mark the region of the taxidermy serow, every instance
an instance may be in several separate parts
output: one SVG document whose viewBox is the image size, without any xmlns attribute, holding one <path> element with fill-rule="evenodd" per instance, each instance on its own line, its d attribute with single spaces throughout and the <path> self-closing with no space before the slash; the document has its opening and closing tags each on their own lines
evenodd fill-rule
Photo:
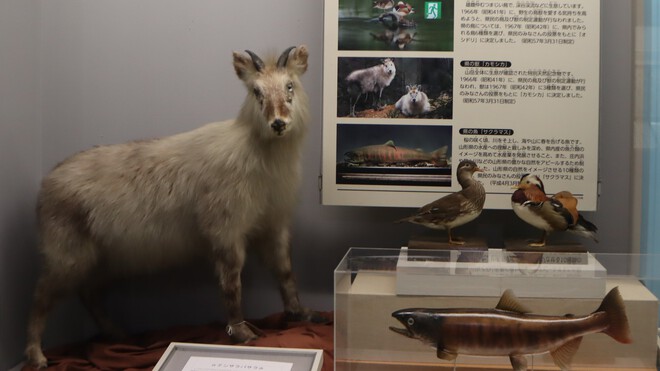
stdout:
<svg viewBox="0 0 660 371">
<path fill-rule="evenodd" d="M 386 57 L 380 64 L 363 69 L 352 71 L 346 78 L 348 92 L 350 97 L 349 101 L 350 109 L 350 116 L 355 116 L 355 107 L 359 99 L 363 95 L 374 93 L 373 104 L 376 109 L 380 109 L 380 103 L 383 89 L 388 87 L 394 78 L 396 73 L 396 68 L 392 59 Z"/>
<path fill-rule="evenodd" d="M 269 263 L 279 283 L 285 311 L 291 320 L 317 320 L 318 315 L 300 305 L 292 271 L 290 253 L 290 226 L 301 175 L 301 151 L 309 120 L 308 99 L 298 78 L 307 70 L 308 51 L 305 46 L 286 49 L 277 60 L 270 58 L 265 62 L 251 51 L 233 53 L 233 66 L 238 77 L 243 81 L 248 93 L 236 119 L 210 124 L 192 131 L 160 139 L 97 147 L 74 155 L 61 163 L 44 179 L 38 197 L 39 247 L 44 259 L 44 267 L 36 287 L 33 307 L 29 320 L 26 352 L 29 364 L 39 367 L 48 365 L 40 344 L 48 313 L 56 300 L 67 294 L 78 293 L 104 333 L 115 334 L 120 333 L 99 307 L 96 294 L 100 285 L 115 277 L 155 271 L 199 258 L 213 263 L 228 312 L 228 332 L 236 343 L 248 341 L 257 337 L 243 319 L 240 276 L 248 246 L 262 254 L 265 262 Z"/>
<path fill-rule="evenodd" d="M 577 206 L 578 200 L 568 191 L 559 192 L 549 198 L 546 194 L 543 183 L 537 175 L 526 174 L 521 177 L 518 185 L 514 186 L 515 190 L 511 197 L 512 207 L 516 215 L 526 222 L 535 227 L 543 230 L 543 235 L 540 241 L 528 243 L 530 246 L 539 247 L 545 246 L 548 233 L 555 231 L 567 231 L 588 238 L 598 242 L 596 232 L 598 228 L 578 213 Z"/>
<path fill-rule="evenodd" d="M 421 85 L 406 85 L 407 93 L 400 98 L 395 104 L 395 108 L 401 111 L 406 116 L 412 116 L 421 115 L 430 111 L 431 109 L 427 95 L 421 90 Z"/>
<path fill-rule="evenodd" d="M 438 358 L 452 362 L 459 354 L 479 356 L 509 356 L 514 371 L 527 371 L 526 355 L 550 352 L 555 364 L 563 370 L 569 369 L 573 357 L 580 345 L 583 336 L 594 333 L 603 332 L 622 344 L 628 344 L 632 342 L 624 303 L 617 288 L 613 288 L 606 296 L 598 309 L 589 315 L 581 316 L 566 315 L 562 316 L 532 315 L 509 290 L 505 291 L 495 309 L 438 309 L 414 308 L 395 311 L 392 316 L 404 325 L 404 329 L 389 327 L 392 331 L 410 338 L 417 339 L 436 348 Z"/>
<path fill-rule="evenodd" d="M 344 155 L 348 163 L 359 165 L 365 165 L 372 164 L 376 165 L 383 164 L 406 164 L 410 165 L 423 164 L 432 164 L 438 166 L 447 166 L 447 154 L 448 146 L 443 146 L 432 152 L 426 152 L 421 149 L 413 149 L 397 146 L 390 140 L 381 145 L 371 145 L 357 148 L 347 152 Z"/>
</svg>

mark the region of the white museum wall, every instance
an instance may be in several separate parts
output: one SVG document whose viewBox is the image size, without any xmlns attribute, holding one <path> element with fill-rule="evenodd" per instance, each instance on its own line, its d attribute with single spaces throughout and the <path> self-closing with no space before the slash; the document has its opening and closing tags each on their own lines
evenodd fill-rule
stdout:
<svg viewBox="0 0 660 371">
<path fill-rule="evenodd" d="M 231 51 L 249 49 L 261 54 L 271 49 L 274 53 L 292 45 L 306 44 L 310 51 L 309 70 L 302 80 L 311 99 L 312 124 L 304 155 L 304 178 L 297 210 L 293 238 L 294 267 L 304 303 L 318 310 L 332 310 L 332 271 L 349 246 L 394 247 L 405 245 L 410 235 L 424 229 L 392 222 L 414 211 L 408 209 L 330 207 L 320 205 L 318 182 L 321 160 L 321 142 L 323 2 L 282 0 L 275 2 L 249 0 L 237 2 L 206 0 L 177 1 L 167 0 L 102 0 L 96 1 L 70 0 L 13 0 L 0 3 L 0 118 L 0 179 L 0 306 L 0 370 L 21 360 L 26 314 L 35 278 L 34 199 L 39 178 L 65 157 L 94 145 L 157 137 L 188 130 L 206 123 L 234 117 L 246 92 L 231 67 Z M 584 243 L 597 252 L 627 252 L 631 250 L 630 186 L 632 95 L 632 9 L 628 1 L 604 0 L 602 11 L 602 66 L 600 155 L 601 194 L 598 211 L 585 216 L 599 226 L 600 244 Z M 204 323 L 223 319 L 225 311 L 212 274 L 188 269 L 167 276 L 131 281 L 111 290 L 106 301 L 114 318 L 132 331 L 182 324 Z M 276 285 L 258 261 L 250 260 L 244 274 L 245 310 L 248 317 L 257 317 L 282 310 Z M 88 337 L 96 330 L 77 300 L 72 299 L 58 306 L 47 325 L 45 345 L 50 346 Z M 535 237 L 539 232 L 519 221 L 511 211 L 486 211 L 479 220 L 456 231 L 463 235 L 477 234 L 493 243 L 512 236 Z"/>
</svg>

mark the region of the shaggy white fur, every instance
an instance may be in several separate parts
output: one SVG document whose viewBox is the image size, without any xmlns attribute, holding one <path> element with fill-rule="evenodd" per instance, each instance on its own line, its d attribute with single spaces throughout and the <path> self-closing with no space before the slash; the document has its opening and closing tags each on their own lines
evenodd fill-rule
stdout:
<svg viewBox="0 0 660 371">
<path fill-rule="evenodd" d="M 192 131 L 160 139 L 97 147 L 74 155 L 61 163 L 44 179 L 38 198 L 40 250 L 44 258 L 44 268 L 36 288 L 33 309 L 29 320 L 26 353 L 29 364 L 44 368 L 47 363 L 40 344 L 48 313 L 58 298 L 77 291 L 104 332 L 115 334 L 119 332 L 97 305 L 96 295 L 99 285 L 116 276 L 130 275 L 158 270 L 199 257 L 213 260 L 228 310 L 229 330 L 236 341 L 248 341 L 256 336 L 242 319 L 240 276 L 248 244 L 268 256 L 263 260 L 270 263 L 280 283 L 285 310 L 297 318 L 311 318 L 311 312 L 300 305 L 291 269 L 289 238 L 290 223 L 301 176 L 301 151 L 309 120 L 308 100 L 298 77 L 307 70 L 308 51 L 305 46 L 287 49 L 278 59 L 265 62 L 252 52 L 233 54 L 234 70 L 247 87 L 248 95 L 236 119 L 207 125 Z"/>
</svg>

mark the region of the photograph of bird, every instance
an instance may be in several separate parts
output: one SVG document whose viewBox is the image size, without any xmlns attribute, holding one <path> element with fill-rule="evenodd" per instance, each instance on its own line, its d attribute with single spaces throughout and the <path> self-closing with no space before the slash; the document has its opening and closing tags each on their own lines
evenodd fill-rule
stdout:
<svg viewBox="0 0 660 371">
<path fill-rule="evenodd" d="M 380 15 L 378 19 L 382 24 L 388 28 L 393 30 L 397 29 L 401 27 L 406 28 L 412 28 L 416 27 L 416 23 L 412 20 L 407 19 L 406 17 L 411 14 L 415 13 L 414 8 L 410 4 L 399 1 L 392 9 Z"/>
<path fill-rule="evenodd" d="M 404 3 L 403 1 L 399 1 L 394 7 L 394 10 L 402 16 L 406 16 L 415 12 L 414 8 L 408 3 Z"/>
<path fill-rule="evenodd" d="M 452 236 L 452 229 L 467 223 L 475 219 L 481 214 L 485 202 L 486 194 L 484 187 L 480 182 L 473 178 L 473 173 L 482 171 L 475 162 L 468 160 L 462 160 L 458 166 L 457 171 L 457 179 L 462 188 L 460 191 L 445 196 L 422 207 L 412 216 L 402 219 L 396 222 L 408 222 L 421 225 L 433 229 L 446 229 L 447 231 L 450 244 L 459 245 L 463 245 L 465 242 Z"/>
<path fill-rule="evenodd" d="M 382 9 L 387 10 L 385 9 L 390 9 L 394 7 L 394 0 L 376 0 L 374 1 L 373 2 L 373 8 Z"/>
<path fill-rule="evenodd" d="M 568 191 L 562 191 L 549 198 L 546 194 L 543 183 L 537 175 L 525 174 L 520 180 L 518 185 L 514 186 L 515 190 L 511 198 L 512 207 L 516 215 L 529 224 L 544 231 L 541 240 L 529 243 L 529 246 L 538 247 L 545 246 L 548 233 L 556 231 L 568 231 L 599 242 L 596 235 L 597 227 L 580 215 L 577 209 L 578 200 Z"/>
</svg>

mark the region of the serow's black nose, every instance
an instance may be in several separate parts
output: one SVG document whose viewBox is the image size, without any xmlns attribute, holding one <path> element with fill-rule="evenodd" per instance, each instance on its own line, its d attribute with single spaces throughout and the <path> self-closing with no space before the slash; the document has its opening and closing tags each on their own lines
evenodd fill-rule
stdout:
<svg viewBox="0 0 660 371">
<path fill-rule="evenodd" d="M 283 121 L 279 119 L 277 119 L 271 123 L 271 128 L 277 132 L 280 135 L 285 128 L 287 124 Z"/>
</svg>

